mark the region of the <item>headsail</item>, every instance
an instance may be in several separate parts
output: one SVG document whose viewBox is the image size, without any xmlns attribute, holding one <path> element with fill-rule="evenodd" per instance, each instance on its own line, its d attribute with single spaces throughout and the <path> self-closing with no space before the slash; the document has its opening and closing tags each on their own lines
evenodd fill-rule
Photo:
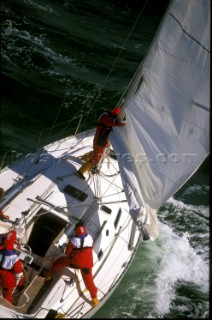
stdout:
<svg viewBox="0 0 212 320">
<path fill-rule="evenodd" d="M 197 169 L 209 154 L 209 121 L 210 115 L 209 111 L 210 69 L 210 0 L 175 0 L 169 7 L 157 33 L 147 56 L 138 71 L 124 104 L 127 126 L 121 130 L 115 130 L 111 136 L 111 140 L 118 157 L 124 183 L 125 191 L 129 201 L 131 215 L 136 223 L 142 222 L 147 228 L 152 240 L 158 236 L 156 212 L 189 178 Z"/>
</svg>

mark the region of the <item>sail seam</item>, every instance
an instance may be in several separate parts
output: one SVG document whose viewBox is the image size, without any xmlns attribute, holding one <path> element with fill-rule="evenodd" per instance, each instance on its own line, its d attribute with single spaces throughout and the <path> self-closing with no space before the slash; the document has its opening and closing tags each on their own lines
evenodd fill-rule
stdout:
<svg viewBox="0 0 212 320">
<path fill-rule="evenodd" d="M 205 50 L 209 53 L 210 53 L 210 50 L 208 49 L 196 39 L 187 32 L 183 27 L 180 21 L 171 13 L 169 13 L 170 17 L 171 15 L 174 20 L 175 18 L 175 20 L 180 26 L 183 32 L 186 34 L 197 43 Z"/>
</svg>

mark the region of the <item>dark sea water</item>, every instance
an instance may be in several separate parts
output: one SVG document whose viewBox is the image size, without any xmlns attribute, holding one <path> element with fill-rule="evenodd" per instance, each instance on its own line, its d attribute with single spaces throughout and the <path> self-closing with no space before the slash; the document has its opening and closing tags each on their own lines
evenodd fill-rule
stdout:
<svg viewBox="0 0 212 320">
<path fill-rule="evenodd" d="M 29 153 L 38 147 L 75 132 L 80 118 L 83 115 L 78 131 L 82 131 L 95 127 L 97 116 L 102 109 L 116 106 L 130 80 L 147 51 L 169 1 L 165 0 L 124 0 L 3 0 L 1 6 L 2 13 L 1 38 L 2 91 L 1 108 L 1 168 L 17 159 L 23 154 Z M 117 289 L 105 305 L 96 313 L 95 318 L 209 318 L 209 160 L 208 158 L 193 176 L 174 197 L 169 200 L 158 213 L 160 232 L 159 238 L 154 242 L 141 243 L 137 254 L 130 268 Z"/>
</svg>

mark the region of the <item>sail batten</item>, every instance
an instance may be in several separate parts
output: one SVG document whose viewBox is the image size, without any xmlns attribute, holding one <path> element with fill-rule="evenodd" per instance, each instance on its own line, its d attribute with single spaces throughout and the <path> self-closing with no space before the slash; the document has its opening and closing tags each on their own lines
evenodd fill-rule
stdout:
<svg viewBox="0 0 212 320">
<path fill-rule="evenodd" d="M 118 157 L 124 182 L 126 194 L 130 192 L 130 209 L 134 216 L 134 221 L 136 222 L 134 207 L 139 212 L 143 211 L 142 224 L 149 219 L 145 215 L 153 214 L 154 228 L 154 235 L 156 235 L 155 224 L 155 212 L 186 182 L 202 163 L 209 153 L 210 73 L 210 0 L 175 0 L 169 7 L 150 49 L 131 86 L 133 92 L 129 92 L 124 106 L 127 126 L 121 130 L 115 129 L 111 136 L 111 140 Z M 136 197 L 132 200 L 132 192 L 136 185 Z"/>
</svg>

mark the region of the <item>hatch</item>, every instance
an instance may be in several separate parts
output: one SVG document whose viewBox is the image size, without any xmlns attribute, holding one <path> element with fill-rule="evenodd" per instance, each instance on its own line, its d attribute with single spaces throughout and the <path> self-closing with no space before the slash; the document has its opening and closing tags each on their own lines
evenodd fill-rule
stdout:
<svg viewBox="0 0 212 320">
<path fill-rule="evenodd" d="M 31 248 L 33 253 L 42 257 L 45 255 L 49 247 L 52 243 L 54 241 L 67 225 L 67 222 L 61 219 L 55 215 L 51 213 L 50 212 L 46 213 L 46 210 L 42 209 L 40 210 L 39 210 L 35 218 L 34 223 L 28 242 L 28 244 Z"/>
<path fill-rule="evenodd" d="M 69 195 L 70 195 L 76 199 L 80 201 L 85 201 L 88 196 L 88 194 L 87 194 L 81 190 L 80 190 L 77 188 L 69 184 L 70 185 L 66 185 L 66 187 L 62 190 Z"/>
</svg>

